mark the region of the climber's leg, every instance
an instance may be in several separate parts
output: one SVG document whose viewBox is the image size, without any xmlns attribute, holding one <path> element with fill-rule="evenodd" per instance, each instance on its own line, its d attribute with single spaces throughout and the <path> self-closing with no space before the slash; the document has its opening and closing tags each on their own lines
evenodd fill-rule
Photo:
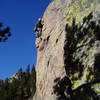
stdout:
<svg viewBox="0 0 100 100">
<path fill-rule="evenodd" d="M 36 38 L 40 37 L 39 36 L 39 32 L 37 30 L 36 32 Z"/>
<path fill-rule="evenodd" d="M 40 38 L 42 31 L 42 29 L 40 28 L 38 28 L 38 35 Z"/>
</svg>

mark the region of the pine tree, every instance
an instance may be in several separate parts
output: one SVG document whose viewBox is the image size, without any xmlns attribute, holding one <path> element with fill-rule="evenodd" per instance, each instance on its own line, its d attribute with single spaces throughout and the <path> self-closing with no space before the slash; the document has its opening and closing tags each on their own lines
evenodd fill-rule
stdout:
<svg viewBox="0 0 100 100">
<path fill-rule="evenodd" d="M 26 74 L 27 80 L 29 80 L 30 76 L 30 65 L 29 64 L 27 65 Z"/>
<path fill-rule="evenodd" d="M 23 75 L 23 71 L 21 67 L 18 71 L 18 78 L 20 82 L 21 80 Z"/>
<path fill-rule="evenodd" d="M 2 30 L 3 24 L 4 23 L 0 22 L 0 42 L 5 41 L 7 40 L 9 36 L 11 36 L 10 28 L 8 27 L 7 27 L 3 29 Z"/>
<path fill-rule="evenodd" d="M 25 72 L 23 72 L 22 68 L 19 69 L 17 75 L 19 77 L 15 78 L 17 77 L 14 77 L 10 79 L 7 78 L 5 81 L 0 81 L 0 100 L 27 100 L 27 98 L 29 98 L 33 97 L 34 93 L 35 95 L 36 87 L 36 75 L 35 68 L 33 65 L 31 72 L 30 71 L 30 67 L 31 66 L 27 65 L 27 68 Z"/>
<path fill-rule="evenodd" d="M 5 80 L 4 87 L 5 93 L 4 91 L 4 96 L 5 100 L 9 100 L 9 95 L 8 97 L 9 89 L 9 79 L 7 77 Z"/>
<path fill-rule="evenodd" d="M 27 95 L 30 95 L 31 94 L 30 87 L 30 65 L 28 63 L 26 70 L 26 91 Z"/>
<path fill-rule="evenodd" d="M 35 66 L 33 64 L 31 72 L 31 83 L 32 95 L 34 95 L 36 90 L 36 75 Z"/>
<path fill-rule="evenodd" d="M 15 100 L 15 99 L 17 96 L 17 90 L 19 86 L 19 82 L 18 79 L 14 78 L 13 77 L 12 81 L 9 86 L 9 96 L 10 100 Z"/>
</svg>

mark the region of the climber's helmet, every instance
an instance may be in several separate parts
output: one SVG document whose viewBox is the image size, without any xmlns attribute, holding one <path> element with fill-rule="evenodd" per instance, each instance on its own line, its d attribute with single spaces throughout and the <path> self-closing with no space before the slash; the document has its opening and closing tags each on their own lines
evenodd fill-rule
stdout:
<svg viewBox="0 0 100 100">
<path fill-rule="evenodd" d="M 38 21 L 41 21 L 41 18 L 38 18 Z"/>
</svg>

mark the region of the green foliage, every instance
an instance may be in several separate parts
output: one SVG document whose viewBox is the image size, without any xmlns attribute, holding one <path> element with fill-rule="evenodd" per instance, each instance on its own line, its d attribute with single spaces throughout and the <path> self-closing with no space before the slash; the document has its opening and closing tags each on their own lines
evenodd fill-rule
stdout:
<svg viewBox="0 0 100 100">
<path fill-rule="evenodd" d="M 36 88 L 36 73 L 34 65 L 33 66 L 31 72 L 31 84 L 30 82 L 32 89 L 32 93 L 35 94 Z M 34 86 L 33 87 L 33 85 L 34 85 Z"/>
<path fill-rule="evenodd" d="M 28 65 L 26 70 L 27 71 L 23 72 L 22 68 L 19 69 L 17 74 L 11 78 L 9 80 L 8 78 L 5 80 L 4 81 L 0 80 L 0 100 L 29 100 L 27 99 L 33 97 L 33 96 L 36 90 L 36 84 L 35 86 L 36 82 L 36 75 L 35 68 L 33 65 L 31 72 L 30 70 L 30 66 Z"/>
<path fill-rule="evenodd" d="M 11 28 L 7 27 L 3 29 L 2 30 L 3 24 L 4 23 L 0 22 L 0 42 L 5 41 L 7 40 L 9 36 L 11 36 L 10 29 Z"/>
</svg>

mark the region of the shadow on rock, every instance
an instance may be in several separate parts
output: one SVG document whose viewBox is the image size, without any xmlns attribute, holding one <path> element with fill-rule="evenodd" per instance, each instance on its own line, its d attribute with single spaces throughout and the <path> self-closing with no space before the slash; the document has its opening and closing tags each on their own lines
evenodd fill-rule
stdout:
<svg viewBox="0 0 100 100">
<path fill-rule="evenodd" d="M 64 61 L 65 65 L 66 75 L 65 77 L 61 79 L 60 77 L 54 80 L 54 84 L 53 91 L 54 89 L 54 94 L 56 94 L 57 98 L 57 100 L 89 100 L 100 100 L 100 99 L 97 93 L 93 90 L 92 86 L 97 83 L 100 83 L 100 77 L 96 77 L 99 76 L 100 76 L 100 54 L 99 54 L 95 56 L 94 73 L 92 71 L 91 74 L 95 74 L 94 78 L 95 77 L 91 82 L 86 82 L 88 83 L 83 84 L 75 89 L 72 88 L 73 84 L 74 84 L 73 81 L 78 80 L 83 76 L 85 67 L 82 63 L 78 57 L 76 60 L 74 56 L 73 56 L 77 49 L 81 48 L 84 44 L 79 47 L 77 47 L 77 44 L 81 42 L 84 38 L 84 37 L 88 35 L 90 37 L 94 35 L 94 39 L 90 39 L 92 40 L 87 44 L 84 45 L 90 45 L 90 48 L 94 41 L 96 40 L 100 40 L 100 21 L 97 22 L 97 23 L 93 20 L 93 16 L 92 12 L 86 17 L 84 17 L 82 22 L 80 26 L 80 24 L 76 24 L 76 21 L 74 17 L 72 23 L 72 24 L 70 27 L 67 23 L 65 29 L 66 33 L 66 37 L 64 49 L 64 57 L 65 57 Z M 77 77 L 73 75 L 76 73 L 77 73 Z M 91 69 L 87 69 L 90 71 L 91 71 Z M 83 54 L 82 56 L 84 56 Z"/>
</svg>

